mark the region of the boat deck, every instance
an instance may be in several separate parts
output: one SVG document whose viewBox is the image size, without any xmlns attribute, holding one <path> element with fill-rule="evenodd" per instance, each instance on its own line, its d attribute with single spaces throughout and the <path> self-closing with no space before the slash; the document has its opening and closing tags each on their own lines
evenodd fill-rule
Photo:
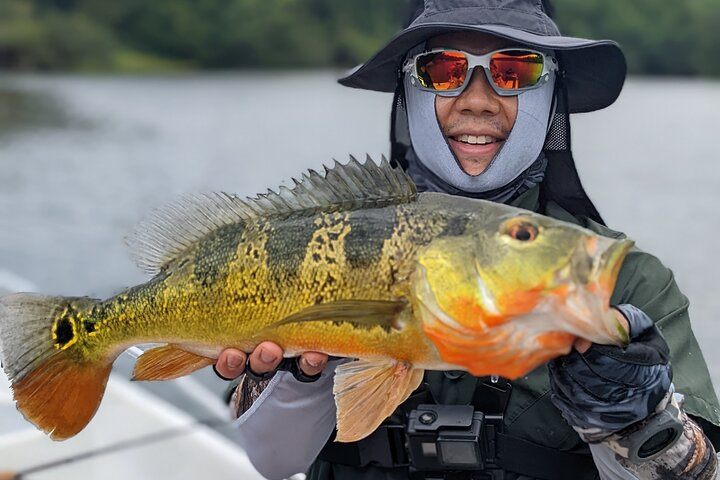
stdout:
<svg viewBox="0 0 720 480">
<path fill-rule="evenodd" d="M 211 428 L 197 423 L 193 417 L 152 394 L 116 375 L 111 376 L 104 400 L 96 416 L 87 428 L 76 436 L 63 442 L 54 442 L 23 419 L 13 404 L 7 378 L 0 372 L 0 471 L 24 472 L 39 466 L 123 442 L 138 443 L 131 447 L 35 472 L 22 478 L 42 480 L 75 478 L 104 480 L 135 478 L 141 479 L 168 478 L 170 473 L 175 480 L 200 478 L 258 480 L 263 478 L 253 468 L 240 448 Z M 140 440 L 161 432 L 181 433 L 153 443 L 144 443 Z"/>
</svg>

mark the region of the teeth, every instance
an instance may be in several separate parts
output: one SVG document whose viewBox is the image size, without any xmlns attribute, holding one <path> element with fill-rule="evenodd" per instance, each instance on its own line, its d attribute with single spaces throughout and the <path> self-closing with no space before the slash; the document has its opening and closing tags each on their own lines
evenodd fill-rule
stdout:
<svg viewBox="0 0 720 480">
<path fill-rule="evenodd" d="M 482 135 L 478 136 L 464 134 L 456 138 L 462 142 L 470 144 L 486 144 L 494 142 L 495 138 L 490 136 Z"/>
</svg>

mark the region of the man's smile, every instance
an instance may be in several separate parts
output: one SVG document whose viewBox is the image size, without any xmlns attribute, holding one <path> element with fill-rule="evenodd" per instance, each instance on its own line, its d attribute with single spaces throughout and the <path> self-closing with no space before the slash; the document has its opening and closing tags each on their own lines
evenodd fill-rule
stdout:
<svg viewBox="0 0 720 480">
<path fill-rule="evenodd" d="M 463 135 L 449 137 L 456 141 L 473 145 L 483 145 L 497 142 L 502 140 L 498 138 L 492 136 L 486 135 L 477 135 L 461 134 Z"/>
<path fill-rule="evenodd" d="M 495 156 L 503 146 L 507 136 L 496 132 L 485 132 L 461 133 L 457 131 L 460 129 L 454 129 L 456 132 L 447 132 L 446 137 L 447 141 L 455 156 L 458 160 L 462 169 L 469 175 L 479 175 L 485 170 Z"/>
<path fill-rule="evenodd" d="M 505 139 L 497 137 L 487 136 L 474 136 L 467 134 L 457 136 L 447 136 L 448 143 L 463 167 L 468 174 L 475 175 L 479 174 L 490 162 L 495 155 L 500 149 L 504 143 Z M 482 163 L 481 171 L 477 171 L 477 168 L 468 168 L 471 163 Z"/>
</svg>

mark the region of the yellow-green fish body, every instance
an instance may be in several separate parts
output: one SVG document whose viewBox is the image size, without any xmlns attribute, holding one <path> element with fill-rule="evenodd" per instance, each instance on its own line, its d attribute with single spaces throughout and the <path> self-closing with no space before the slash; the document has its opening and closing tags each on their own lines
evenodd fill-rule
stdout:
<svg viewBox="0 0 720 480">
<path fill-rule="evenodd" d="M 388 356 L 414 362 L 438 362 L 436 352 L 424 335 L 418 319 L 411 316 L 411 282 L 417 249 L 437 238 L 458 233 L 450 223 L 458 220 L 446 216 L 457 212 L 439 210 L 424 201 L 405 205 L 393 205 L 366 211 L 324 213 L 277 219 L 259 219 L 248 225 L 235 223 L 220 228 L 176 258 L 147 283 L 129 289 L 107 300 L 92 302 L 86 300 L 57 319 L 55 329 L 67 332 L 57 338 L 56 348 L 67 349 L 72 346 L 84 360 L 95 360 L 142 342 L 164 342 L 182 344 L 199 351 L 217 354 L 222 347 L 233 346 L 249 351 L 261 341 L 270 340 L 281 344 L 290 355 L 317 347 L 321 337 L 324 352 L 347 356 Z M 310 319 L 294 318 L 298 313 L 309 310 L 315 313 Z M 407 336 L 413 333 L 419 343 L 409 344 Z"/>
<path fill-rule="evenodd" d="M 554 356 L 567 352 L 577 336 L 608 344 L 626 341 L 608 309 L 608 300 L 619 266 L 631 242 L 605 239 L 583 229 L 505 205 L 434 193 L 418 194 L 403 172 L 386 164 L 353 162 L 327 170 L 324 178 L 313 171 L 294 186 L 244 201 L 224 193 L 186 199 L 159 211 L 139 227 L 129 242 L 139 264 L 155 275 L 151 280 L 105 300 L 17 294 L 0 299 L 0 324 L 4 366 L 12 382 L 17 406 L 29 420 L 59 440 L 75 434 L 91 419 L 100 402 L 112 362 L 127 347 L 142 343 L 165 343 L 138 358 L 135 379 L 156 380 L 175 378 L 211 364 L 224 347 L 237 347 L 247 352 L 266 339 L 280 344 L 289 356 L 308 350 L 361 359 L 337 368 L 335 391 L 338 408 L 338 438 L 347 442 L 368 435 L 420 383 L 423 369 L 463 369 L 476 374 L 497 374 L 515 378 Z"/>
</svg>

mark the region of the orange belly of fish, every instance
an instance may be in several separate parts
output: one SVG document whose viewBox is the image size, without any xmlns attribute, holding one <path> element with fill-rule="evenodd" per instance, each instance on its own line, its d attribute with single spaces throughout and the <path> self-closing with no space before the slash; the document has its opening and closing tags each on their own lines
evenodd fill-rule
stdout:
<svg viewBox="0 0 720 480">
<path fill-rule="evenodd" d="M 433 326 L 425 324 L 425 333 L 435 345 L 441 358 L 448 363 L 462 367 L 475 376 L 497 375 L 511 380 L 523 376 L 549 360 L 568 353 L 577 337 L 570 333 L 558 331 L 548 331 L 536 334 L 512 328 L 511 322 L 479 332 L 464 335 L 457 331 L 449 331 L 433 321 Z"/>
</svg>

